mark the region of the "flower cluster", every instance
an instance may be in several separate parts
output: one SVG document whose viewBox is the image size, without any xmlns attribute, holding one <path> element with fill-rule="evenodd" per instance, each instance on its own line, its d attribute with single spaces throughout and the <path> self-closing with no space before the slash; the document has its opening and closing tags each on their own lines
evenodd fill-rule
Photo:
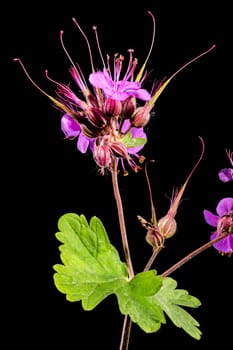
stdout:
<svg viewBox="0 0 233 350">
<path fill-rule="evenodd" d="M 115 54 L 112 66 L 110 57 L 108 54 L 105 62 L 99 43 L 96 26 L 92 27 L 96 36 L 97 45 L 103 65 L 103 70 L 95 70 L 92 53 L 88 39 L 77 21 L 73 18 L 74 23 L 79 29 L 86 41 L 89 52 L 91 67 L 91 72 L 87 81 L 79 65 L 72 60 L 63 42 L 63 31 L 59 32 L 62 46 L 71 64 L 70 73 L 78 88 L 78 94 L 73 91 L 70 86 L 60 83 L 49 77 L 47 70 L 46 77 L 56 85 L 56 98 L 49 95 L 33 81 L 19 58 L 14 59 L 20 63 L 26 75 L 37 89 L 47 96 L 62 113 L 61 122 L 61 128 L 67 140 L 77 138 L 77 148 L 82 154 L 90 150 L 101 174 L 105 174 L 105 170 L 111 170 L 114 164 L 117 168 L 120 161 L 124 174 L 127 174 L 126 164 L 136 172 L 141 169 L 140 164 L 144 161 L 144 157 L 139 154 L 147 141 L 147 137 L 144 128 L 149 122 L 151 115 L 151 111 L 160 95 L 168 84 L 179 72 L 215 47 L 215 45 L 191 60 L 185 64 L 167 79 L 154 80 L 150 90 L 146 90 L 143 86 L 148 76 L 146 66 L 154 44 L 155 28 L 155 20 L 152 13 L 148 12 L 153 21 L 153 31 L 152 40 L 149 52 L 143 64 L 136 75 L 138 61 L 133 55 L 133 49 L 129 49 L 129 60 L 127 66 L 124 70 L 124 56 L 120 54 Z"/>
</svg>

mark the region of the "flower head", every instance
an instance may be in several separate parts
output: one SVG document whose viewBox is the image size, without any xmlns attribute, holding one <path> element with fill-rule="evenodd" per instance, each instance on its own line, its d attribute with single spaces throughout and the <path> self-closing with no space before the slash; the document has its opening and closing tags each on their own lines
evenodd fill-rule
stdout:
<svg viewBox="0 0 233 350">
<path fill-rule="evenodd" d="M 209 225 L 217 229 L 211 233 L 210 239 L 213 240 L 215 239 L 224 233 L 228 232 L 229 233 L 226 237 L 219 241 L 213 244 L 213 245 L 220 253 L 225 254 L 231 255 L 233 252 L 233 197 L 227 197 L 220 200 L 216 208 L 216 215 L 210 211 L 205 209 L 203 212 L 205 220 Z"/>
<path fill-rule="evenodd" d="M 233 181 L 233 152 L 229 151 L 231 150 L 226 150 L 227 155 L 229 159 L 230 163 L 232 167 L 230 168 L 231 167 L 221 169 L 218 173 L 218 176 L 221 181 L 225 183 L 228 182 Z"/>
<path fill-rule="evenodd" d="M 78 22 L 73 17 L 73 21 L 85 39 L 88 48 L 90 63 L 90 72 L 87 79 L 77 63 L 73 61 L 64 44 L 63 37 L 64 32 L 60 30 L 60 39 L 62 47 L 71 65 L 69 71 L 78 92 L 72 89 L 70 84 L 66 85 L 51 78 L 46 70 L 46 76 L 56 87 L 56 97 L 50 96 L 33 81 L 19 58 L 14 59 L 20 63 L 25 73 L 34 86 L 47 96 L 62 113 L 61 120 L 61 127 L 66 139 L 77 138 L 77 148 L 82 153 L 86 153 L 88 149 L 93 153 L 93 157 L 103 175 L 106 169 L 111 170 L 114 163 L 121 164 L 126 175 L 126 164 L 135 171 L 141 168 L 140 164 L 144 158 L 137 153 L 144 147 L 147 139 L 144 129 L 151 117 L 151 111 L 160 95 L 169 83 L 179 72 L 215 47 L 213 46 L 184 65 L 168 78 L 160 81 L 154 80 L 150 92 L 143 87 L 148 75 L 146 68 L 154 43 L 155 31 L 155 20 L 153 14 L 149 11 L 153 24 L 152 40 L 149 51 L 143 64 L 136 75 L 138 59 L 134 57 L 134 49 L 128 49 L 129 57 L 128 64 L 124 66 L 125 57 L 121 54 L 114 54 L 113 63 L 109 55 L 104 59 L 99 42 L 96 25 L 93 29 L 96 37 L 97 48 L 104 68 L 96 70 L 95 67 L 90 43 Z"/>
</svg>

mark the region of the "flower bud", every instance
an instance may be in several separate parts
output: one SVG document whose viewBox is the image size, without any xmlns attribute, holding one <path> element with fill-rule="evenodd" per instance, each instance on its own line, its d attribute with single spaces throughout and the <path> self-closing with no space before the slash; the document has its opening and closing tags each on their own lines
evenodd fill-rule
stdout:
<svg viewBox="0 0 233 350">
<path fill-rule="evenodd" d="M 128 159 L 129 157 L 127 148 L 123 143 L 115 141 L 116 142 L 112 142 L 110 148 L 111 146 L 111 150 L 114 152 L 117 157 L 121 157 L 125 159 Z"/>
<path fill-rule="evenodd" d="M 175 220 L 173 216 L 168 214 L 167 214 L 159 220 L 157 225 L 158 227 L 159 232 L 161 233 L 163 237 L 167 239 L 168 238 L 172 237 L 175 233 L 177 228 L 177 225 Z"/>
<path fill-rule="evenodd" d="M 90 123 L 88 121 L 84 124 L 80 124 L 81 129 L 84 135 L 90 138 L 95 138 L 101 135 L 101 130 L 95 127 Z"/>
<path fill-rule="evenodd" d="M 90 108 L 85 111 L 87 117 L 91 124 L 97 128 L 104 128 L 107 124 L 106 116 L 105 115 L 102 111 L 97 108 Z"/>
<path fill-rule="evenodd" d="M 163 248 L 164 244 L 164 238 L 159 231 L 155 228 L 151 227 L 152 228 L 148 228 L 147 233 L 145 238 L 147 243 L 153 247 L 154 249 Z"/>
<path fill-rule="evenodd" d="M 127 99 L 121 102 L 122 104 L 122 108 L 120 116 L 123 119 L 127 119 L 131 118 L 131 117 L 134 112 L 136 108 L 136 98 L 133 96 L 129 96 Z"/>
<path fill-rule="evenodd" d="M 103 109 L 105 114 L 110 117 L 114 117 L 118 116 L 121 112 L 122 108 L 121 101 L 113 99 L 109 97 L 107 97 L 104 103 L 104 105 Z"/>
<path fill-rule="evenodd" d="M 99 144 L 101 145 L 95 145 L 94 149 L 93 154 L 94 159 L 98 166 L 99 165 L 101 167 L 109 167 L 109 166 L 111 163 L 111 152 L 109 146 L 104 144 Z"/>
<path fill-rule="evenodd" d="M 149 121 L 150 117 L 150 106 L 148 105 L 146 105 L 142 107 L 138 107 L 134 112 L 130 119 L 131 120 L 131 124 L 133 127 L 140 128 L 146 126 L 146 125 Z"/>
</svg>

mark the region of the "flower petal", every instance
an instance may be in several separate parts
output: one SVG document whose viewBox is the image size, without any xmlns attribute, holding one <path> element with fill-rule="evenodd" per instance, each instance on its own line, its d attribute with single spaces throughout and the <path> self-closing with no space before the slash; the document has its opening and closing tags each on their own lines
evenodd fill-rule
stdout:
<svg viewBox="0 0 233 350">
<path fill-rule="evenodd" d="M 223 254 L 230 253 L 233 251 L 233 234 L 229 235 L 225 238 L 219 241 L 213 245 L 220 253 L 225 253 Z M 210 237 L 211 240 L 215 239 L 217 236 L 217 232 L 213 232 Z"/>
<path fill-rule="evenodd" d="M 77 146 L 78 150 L 82 153 L 86 153 L 90 142 L 89 138 L 86 136 L 81 132 L 78 139 Z"/>
<path fill-rule="evenodd" d="M 215 215 L 211 212 L 210 211 L 205 209 L 204 211 L 203 209 L 203 213 L 205 220 L 207 223 L 208 224 L 214 227 L 217 227 L 218 219 L 219 221 L 219 216 Z"/>
<path fill-rule="evenodd" d="M 233 210 L 233 198 L 231 197 L 227 197 L 229 198 L 223 198 L 218 204 L 216 210 L 217 214 L 221 217 L 228 214 Z"/>
<path fill-rule="evenodd" d="M 62 116 L 61 121 L 61 128 L 63 132 L 67 138 L 74 137 L 78 136 L 80 132 L 81 129 L 80 126 L 77 121 L 74 120 L 70 115 L 66 114 Z"/>
</svg>

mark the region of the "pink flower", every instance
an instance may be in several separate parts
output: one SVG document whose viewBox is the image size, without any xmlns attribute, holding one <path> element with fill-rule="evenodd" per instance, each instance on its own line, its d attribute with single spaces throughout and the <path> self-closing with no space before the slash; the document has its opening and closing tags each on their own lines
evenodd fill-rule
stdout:
<svg viewBox="0 0 233 350">
<path fill-rule="evenodd" d="M 229 235 L 224 238 L 213 245 L 220 253 L 225 254 L 231 255 L 233 252 L 233 197 L 224 198 L 220 200 L 216 208 L 217 215 L 208 210 L 205 209 L 203 212 L 205 220 L 209 225 L 217 229 L 211 234 L 210 239 L 213 240 L 225 232 L 229 232 Z"/>
</svg>

